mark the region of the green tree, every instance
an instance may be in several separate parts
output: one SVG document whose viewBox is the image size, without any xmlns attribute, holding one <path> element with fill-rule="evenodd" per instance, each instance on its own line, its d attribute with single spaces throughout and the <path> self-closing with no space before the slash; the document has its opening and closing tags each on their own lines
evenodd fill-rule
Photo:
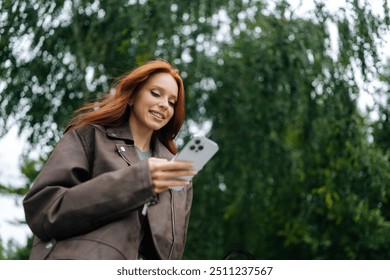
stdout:
<svg viewBox="0 0 390 280">
<path fill-rule="evenodd" d="M 366 83 L 371 82 L 379 63 L 376 42 L 388 25 L 373 15 L 367 2 L 363 5 L 351 0 L 347 8 L 333 15 L 326 11 L 323 4 L 316 5 L 315 20 L 296 17 L 286 1 L 280 1 L 274 12 L 259 8 L 255 14 L 232 14 L 230 29 L 233 42 L 227 42 L 215 58 L 213 67 L 205 66 L 204 73 L 215 83 L 215 89 L 210 91 L 205 102 L 205 113 L 214 124 L 210 135 L 223 147 L 205 175 L 194 183 L 204 188 L 204 194 L 195 197 L 193 230 L 200 228 L 201 235 L 190 235 L 189 250 L 195 258 L 200 255 L 204 258 L 218 258 L 231 249 L 241 248 L 254 254 L 257 258 L 274 259 L 339 259 L 388 258 L 389 243 L 386 237 L 389 232 L 388 212 L 382 206 L 389 198 L 389 159 L 370 142 L 366 120 L 357 108 L 358 88 L 357 72 L 361 73 Z M 338 54 L 331 52 L 331 40 L 328 28 L 329 23 L 335 24 L 339 30 Z M 249 3 L 248 11 L 256 10 L 257 4 Z M 205 235 L 215 242 L 204 240 Z"/>
<path fill-rule="evenodd" d="M 390 146 L 388 142 L 389 137 L 390 125 L 390 111 L 389 107 L 390 103 L 390 60 L 388 60 L 386 65 L 381 69 L 380 79 L 386 86 L 380 90 L 379 98 L 380 102 L 379 101 L 377 105 L 378 113 L 378 119 L 373 122 L 373 133 L 374 141 L 377 146 L 382 149 L 383 152 L 389 154 L 390 150 Z"/>
</svg>

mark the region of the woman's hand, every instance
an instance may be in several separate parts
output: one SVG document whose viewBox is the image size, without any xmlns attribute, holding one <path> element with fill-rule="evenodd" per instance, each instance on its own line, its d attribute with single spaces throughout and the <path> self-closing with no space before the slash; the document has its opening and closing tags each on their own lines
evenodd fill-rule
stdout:
<svg viewBox="0 0 390 280">
<path fill-rule="evenodd" d="M 165 159 L 157 158 L 149 158 L 148 161 L 151 174 L 152 182 L 152 186 L 155 193 L 160 193 L 164 191 L 168 190 L 169 187 L 180 186 L 184 186 L 189 184 L 190 182 L 183 179 L 179 177 L 186 176 L 194 176 L 197 172 L 193 168 L 192 162 L 182 161 L 169 161 Z"/>
</svg>

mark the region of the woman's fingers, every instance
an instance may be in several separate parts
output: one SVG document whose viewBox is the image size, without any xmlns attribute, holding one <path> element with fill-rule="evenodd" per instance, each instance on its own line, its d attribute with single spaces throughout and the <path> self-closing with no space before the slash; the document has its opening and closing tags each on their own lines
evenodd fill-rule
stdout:
<svg viewBox="0 0 390 280">
<path fill-rule="evenodd" d="M 174 180 L 169 181 L 163 180 L 155 180 L 153 186 L 154 191 L 157 193 L 159 193 L 165 191 L 169 189 L 169 187 L 188 186 L 190 183 L 190 181 Z"/>
<path fill-rule="evenodd" d="M 169 187 L 180 186 L 186 186 L 191 182 L 186 178 L 182 178 L 188 176 L 193 177 L 197 172 L 193 168 L 192 162 L 180 161 L 168 161 L 164 159 L 150 158 L 149 163 L 151 173 L 153 188 L 156 193 L 159 193 L 168 190 Z"/>
<path fill-rule="evenodd" d="M 179 170 L 165 170 L 167 171 L 162 170 L 158 171 L 154 171 L 152 174 L 152 179 L 172 179 L 179 178 L 185 176 L 193 176 L 197 174 L 198 173 L 194 170 L 190 169 L 184 169 Z"/>
<path fill-rule="evenodd" d="M 193 163 L 192 162 L 184 161 L 168 161 L 164 159 L 150 158 L 149 161 L 150 168 L 151 172 L 161 170 L 159 171 L 170 170 L 190 169 L 194 168 L 193 167 Z"/>
</svg>

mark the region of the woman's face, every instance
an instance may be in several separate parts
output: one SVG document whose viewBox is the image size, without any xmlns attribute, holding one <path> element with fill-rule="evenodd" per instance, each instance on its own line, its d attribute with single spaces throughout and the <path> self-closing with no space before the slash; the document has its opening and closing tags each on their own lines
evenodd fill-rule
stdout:
<svg viewBox="0 0 390 280">
<path fill-rule="evenodd" d="M 131 99 L 132 106 L 130 122 L 140 128 L 149 129 L 155 131 L 160 129 L 167 124 L 174 114 L 174 109 L 178 96 L 178 86 L 174 78 L 169 73 L 156 73 L 149 77 L 147 81 Z"/>
</svg>

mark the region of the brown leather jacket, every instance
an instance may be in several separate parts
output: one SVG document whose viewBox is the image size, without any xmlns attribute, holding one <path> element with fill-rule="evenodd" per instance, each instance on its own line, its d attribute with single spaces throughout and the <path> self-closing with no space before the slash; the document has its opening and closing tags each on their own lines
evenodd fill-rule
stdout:
<svg viewBox="0 0 390 280">
<path fill-rule="evenodd" d="M 71 130 L 63 136 L 38 176 L 23 202 L 27 222 L 35 236 L 30 259 L 137 259 L 143 228 L 139 213 L 144 204 L 155 198 L 151 185 L 152 183 L 147 159 L 140 161 L 135 149 L 128 123 L 126 123 L 118 127 L 105 127 L 97 125 L 89 125 Z M 167 191 L 159 194 L 159 202 L 148 207 L 148 217 L 151 234 L 158 256 L 162 259 L 181 259 L 184 249 L 192 200 L 192 185 L 180 191 Z M 171 159 L 173 156 L 161 142 L 154 140 L 153 157 Z"/>
</svg>

